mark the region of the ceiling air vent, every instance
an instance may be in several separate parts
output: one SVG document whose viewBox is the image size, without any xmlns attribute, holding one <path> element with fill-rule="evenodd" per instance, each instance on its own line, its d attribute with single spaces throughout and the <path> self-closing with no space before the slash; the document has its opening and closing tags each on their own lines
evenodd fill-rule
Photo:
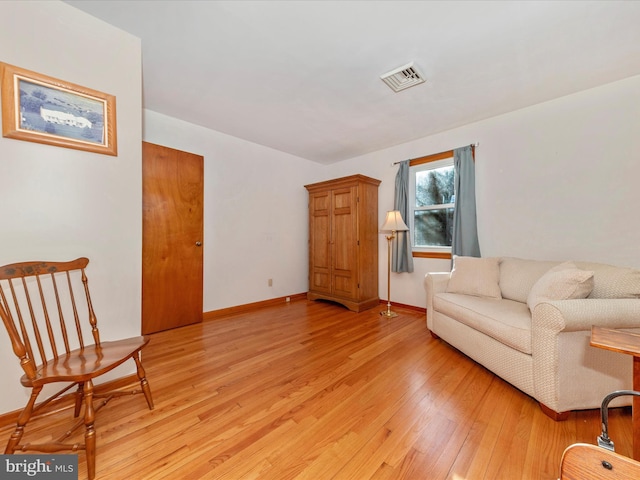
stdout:
<svg viewBox="0 0 640 480">
<path fill-rule="evenodd" d="M 421 83 L 425 82 L 425 78 L 420 74 L 411 62 L 408 64 L 380 76 L 380 78 L 393 90 L 397 92 Z"/>
</svg>

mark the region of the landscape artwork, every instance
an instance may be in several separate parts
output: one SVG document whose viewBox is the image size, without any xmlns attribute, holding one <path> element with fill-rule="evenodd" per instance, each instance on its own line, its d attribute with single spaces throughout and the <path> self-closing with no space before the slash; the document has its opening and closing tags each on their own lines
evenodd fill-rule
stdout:
<svg viewBox="0 0 640 480">
<path fill-rule="evenodd" d="M 99 144 L 104 144 L 104 102 L 27 81 L 19 78 L 19 85 L 20 97 L 19 104 L 21 129 L 51 134 Z"/>
<path fill-rule="evenodd" d="M 7 64 L 0 64 L 2 79 L 2 98 L 3 136 L 7 137 L 117 156 L 115 134 L 115 97 L 100 92 L 24 70 Z"/>
</svg>

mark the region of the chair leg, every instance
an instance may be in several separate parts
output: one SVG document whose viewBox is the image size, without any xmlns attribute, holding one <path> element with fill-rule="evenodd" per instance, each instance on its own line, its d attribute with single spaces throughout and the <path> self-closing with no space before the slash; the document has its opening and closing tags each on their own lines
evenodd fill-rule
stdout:
<svg viewBox="0 0 640 480">
<path fill-rule="evenodd" d="M 95 411 L 93 405 L 93 384 L 91 380 L 89 380 L 84 383 L 83 392 L 85 407 L 84 421 L 85 425 L 85 446 L 87 466 L 88 479 L 93 480 L 95 477 L 95 472 L 96 436 L 94 424 L 95 418 Z"/>
<path fill-rule="evenodd" d="M 19 416 L 16 427 L 9 440 L 5 449 L 5 454 L 13 454 L 18 446 L 24 433 L 24 429 L 31 417 L 35 404 L 37 398 L 43 387 L 33 387 L 29 401 Z"/>
<path fill-rule="evenodd" d="M 138 354 L 132 356 L 137 366 L 137 375 L 140 381 L 140 384 L 150 410 L 154 410 L 154 405 L 149 384 L 146 378 L 146 374 Z"/>
<path fill-rule="evenodd" d="M 83 400 L 83 394 L 84 382 L 80 382 L 79 381 L 77 390 L 75 395 L 74 418 L 78 417 L 80 413 Z"/>
</svg>

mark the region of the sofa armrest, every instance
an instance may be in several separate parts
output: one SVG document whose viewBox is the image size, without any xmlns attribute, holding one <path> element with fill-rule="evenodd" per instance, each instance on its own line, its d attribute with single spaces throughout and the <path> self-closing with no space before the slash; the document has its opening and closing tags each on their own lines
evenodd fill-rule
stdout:
<svg viewBox="0 0 640 480">
<path fill-rule="evenodd" d="M 640 331 L 640 299 L 574 299 L 576 300 L 548 301 L 541 303 L 534 308 L 532 315 L 532 352 L 535 398 L 540 402 L 556 412 L 572 410 L 576 404 L 595 404 L 608 392 L 629 387 L 631 360 L 625 355 L 620 355 L 589 346 L 592 324 L 608 328 L 622 328 L 637 332 Z M 586 399 L 595 395 L 600 398 Z"/>
<path fill-rule="evenodd" d="M 542 328 L 558 333 L 591 330 L 592 324 L 608 328 L 640 328 L 640 299 L 575 299 L 573 300 L 551 301 L 543 302 L 536 306 L 532 314 L 532 334 L 535 339 L 537 329 Z"/>
<path fill-rule="evenodd" d="M 425 275 L 424 284 L 426 293 L 427 317 L 427 327 L 432 331 L 432 326 L 429 319 L 433 319 L 433 298 L 435 294 L 446 292 L 446 290 L 450 276 L 450 272 L 430 272 Z"/>
<path fill-rule="evenodd" d="M 450 276 L 450 272 L 430 272 L 425 275 L 424 285 L 428 295 L 430 291 L 434 294 L 445 292 L 447 287 Z"/>
</svg>

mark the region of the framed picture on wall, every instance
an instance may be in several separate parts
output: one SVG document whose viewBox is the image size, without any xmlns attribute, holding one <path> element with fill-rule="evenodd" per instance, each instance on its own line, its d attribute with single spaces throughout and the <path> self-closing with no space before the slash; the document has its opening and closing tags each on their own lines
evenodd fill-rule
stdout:
<svg viewBox="0 0 640 480">
<path fill-rule="evenodd" d="M 0 75 L 2 102 L 2 128 L 4 137 L 117 156 L 116 113 L 116 102 L 114 96 L 4 63 L 0 62 Z"/>
</svg>

